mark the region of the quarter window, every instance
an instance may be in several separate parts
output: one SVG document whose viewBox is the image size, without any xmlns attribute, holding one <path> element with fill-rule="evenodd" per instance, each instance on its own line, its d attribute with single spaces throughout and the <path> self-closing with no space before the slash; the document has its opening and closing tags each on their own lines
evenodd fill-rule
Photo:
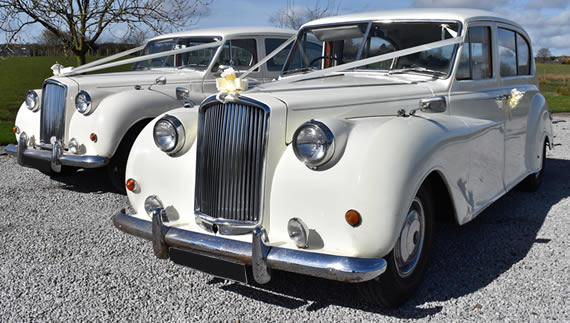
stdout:
<svg viewBox="0 0 570 323">
<path fill-rule="evenodd" d="M 530 47 L 527 41 L 521 35 L 517 33 L 516 44 L 517 42 L 517 57 L 518 75 L 530 75 Z"/>
<path fill-rule="evenodd" d="M 490 27 L 482 27 L 472 27 L 468 29 L 468 41 L 463 46 L 456 77 L 459 80 L 468 80 L 487 79 L 492 77 L 491 48 L 490 43 L 491 45 Z"/>
</svg>

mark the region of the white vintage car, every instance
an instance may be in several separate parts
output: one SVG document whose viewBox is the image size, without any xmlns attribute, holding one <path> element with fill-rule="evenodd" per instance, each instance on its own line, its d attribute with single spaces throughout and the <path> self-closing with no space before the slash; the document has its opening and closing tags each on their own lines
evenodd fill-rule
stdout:
<svg viewBox="0 0 570 323">
<path fill-rule="evenodd" d="M 493 13 L 479 10 L 441 9 L 373 12 L 326 18 L 307 23 L 300 29 L 279 80 L 247 91 L 233 92 L 221 87 L 220 93 L 203 101 L 200 107 L 175 109 L 155 119 L 144 128 L 134 144 L 127 164 L 128 196 L 135 213 L 127 214 L 124 209 L 114 216 L 114 226 L 123 231 L 152 241 L 155 256 L 219 276 L 246 282 L 250 268 L 256 283 L 268 283 L 273 269 L 359 284 L 366 295 L 383 306 L 396 306 L 406 301 L 420 285 L 429 261 L 437 219 L 452 218 L 460 225 L 464 225 L 517 185 L 526 190 L 537 190 L 544 175 L 545 148 L 553 144 L 551 116 L 543 96 L 539 92 L 529 36 L 520 25 Z"/>
<path fill-rule="evenodd" d="M 209 95 L 216 92 L 215 78 L 219 73 L 220 66 L 230 65 L 239 70 L 246 70 L 296 33 L 294 31 L 272 28 L 253 28 L 239 27 L 195 30 L 164 35 L 151 39 L 145 46 L 123 53 L 131 54 L 142 50 L 143 56 L 117 63 L 103 64 L 124 55 L 117 55 L 73 69 L 53 66 L 55 76 L 45 80 L 42 89 L 30 90 L 17 115 L 14 129 L 19 146 L 10 145 L 6 148 L 7 152 L 17 156 L 20 164 L 60 173 L 62 167 L 96 168 L 108 165 L 109 174 L 113 183 L 124 190 L 124 170 L 131 145 L 138 134 L 149 121 L 160 114 L 171 109 L 200 102 Z M 284 52 L 250 74 L 249 85 L 271 80 L 278 77 L 287 52 Z M 127 72 L 86 75 L 82 73 L 133 62 L 132 71 Z"/>
</svg>

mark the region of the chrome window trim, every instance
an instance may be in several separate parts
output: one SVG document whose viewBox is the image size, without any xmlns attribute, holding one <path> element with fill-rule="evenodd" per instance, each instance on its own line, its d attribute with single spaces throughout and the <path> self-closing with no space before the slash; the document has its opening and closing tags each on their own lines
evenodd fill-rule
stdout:
<svg viewBox="0 0 570 323">
<path fill-rule="evenodd" d="M 239 235 L 249 233 L 262 224 L 264 218 L 265 194 L 265 186 L 267 167 L 267 153 L 269 141 L 269 135 L 271 122 L 269 106 L 259 101 L 242 96 L 230 103 L 234 104 L 243 104 L 257 107 L 263 109 L 266 115 L 267 125 L 264 136 L 264 142 L 261 153 L 261 173 L 260 188 L 258 221 L 242 221 L 220 218 L 214 218 L 201 212 L 200 203 L 201 192 L 198 187 L 202 176 L 202 172 L 197 161 L 196 165 L 196 176 L 194 198 L 194 210 L 196 223 L 207 231 L 213 232 L 218 229 L 221 235 Z M 204 117 L 203 111 L 210 105 L 220 103 L 216 98 L 216 94 L 203 101 L 199 109 L 199 118 L 197 134 L 197 147 L 200 148 L 198 143 L 204 130 L 202 118 Z M 200 153 L 198 149 L 197 156 Z"/>
</svg>

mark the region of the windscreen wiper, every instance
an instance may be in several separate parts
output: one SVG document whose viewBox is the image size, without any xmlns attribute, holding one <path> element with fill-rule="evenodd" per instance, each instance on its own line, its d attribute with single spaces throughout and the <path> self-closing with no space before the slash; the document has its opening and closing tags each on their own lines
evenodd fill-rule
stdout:
<svg viewBox="0 0 570 323">
<path fill-rule="evenodd" d="M 295 73 L 300 72 L 310 72 L 314 70 L 316 70 L 312 67 L 300 67 L 302 68 L 297 68 L 292 70 L 288 70 L 283 72 L 283 75 Z"/>
<path fill-rule="evenodd" d="M 387 74 L 389 75 L 392 74 L 398 74 L 410 72 L 416 72 L 429 74 L 436 75 L 447 76 L 447 73 L 441 71 L 430 69 L 423 67 L 408 67 L 410 68 L 393 69 L 389 70 Z"/>
</svg>

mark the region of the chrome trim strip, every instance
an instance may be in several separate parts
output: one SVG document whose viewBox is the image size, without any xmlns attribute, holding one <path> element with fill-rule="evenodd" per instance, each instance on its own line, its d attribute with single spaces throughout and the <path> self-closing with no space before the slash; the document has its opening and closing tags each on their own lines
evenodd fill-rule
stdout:
<svg viewBox="0 0 570 323">
<path fill-rule="evenodd" d="M 102 167 L 108 164 L 109 160 L 108 158 L 100 156 L 95 156 L 75 155 L 61 154 L 58 159 L 61 165 L 83 168 L 97 168 Z M 18 149 L 18 146 L 11 144 L 6 146 L 5 150 L 9 155 L 16 156 L 22 156 L 22 162 L 20 165 L 24 166 L 25 162 L 25 159 L 33 159 L 42 160 L 50 162 L 52 161 L 52 150 L 41 150 L 30 148 L 29 150 L 25 144 L 19 143 L 19 146 L 26 147 L 23 149 Z M 21 161 L 19 157 L 17 161 Z"/>
<path fill-rule="evenodd" d="M 268 268 L 308 275 L 338 281 L 355 283 L 367 281 L 376 278 L 386 270 L 387 264 L 384 258 L 362 258 L 338 256 L 270 246 L 266 245 L 263 238 L 263 231 L 256 231 L 255 237 L 260 237 L 253 244 L 258 244 L 262 250 L 261 257 Z M 223 260 L 256 266 L 254 270 L 262 270 L 256 274 L 263 275 L 263 267 L 252 264 L 253 250 L 251 243 L 184 230 L 174 227 L 165 227 L 164 241 L 168 247 L 184 249 L 185 251 L 208 256 Z M 129 234 L 143 238 L 147 240 L 152 240 L 152 223 L 126 214 L 124 209 L 113 216 L 113 224 L 120 230 Z"/>
</svg>

